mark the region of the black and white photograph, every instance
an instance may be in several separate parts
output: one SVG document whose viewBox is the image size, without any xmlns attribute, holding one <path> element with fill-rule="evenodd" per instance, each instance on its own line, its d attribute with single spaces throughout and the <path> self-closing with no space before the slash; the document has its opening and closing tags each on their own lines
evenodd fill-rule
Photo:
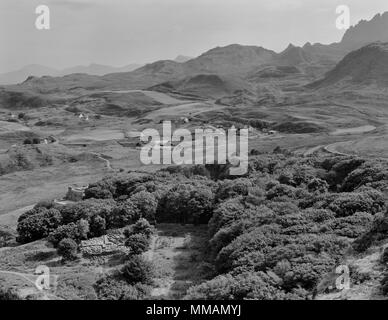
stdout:
<svg viewBox="0 0 388 320">
<path fill-rule="evenodd" d="M 0 0 L 0 300 L 88 300 L 101 305 L 105 301 L 130 300 L 143 303 L 142 316 L 186 319 L 190 316 L 248 316 L 241 301 L 258 301 L 333 300 L 388 300 L 388 0 Z"/>
</svg>

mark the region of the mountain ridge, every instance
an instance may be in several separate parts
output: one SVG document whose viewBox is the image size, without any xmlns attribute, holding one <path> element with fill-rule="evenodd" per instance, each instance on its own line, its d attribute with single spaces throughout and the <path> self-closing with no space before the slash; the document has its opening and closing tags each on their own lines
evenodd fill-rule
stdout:
<svg viewBox="0 0 388 320">
<path fill-rule="evenodd" d="M 339 62 L 335 68 L 327 73 L 324 78 L 309 85 L 308 87 L 315 88 L 331 87 L 342 82 L 342 85 L 367 85 L 388 86 L 388 42 L 374 42 L 376 43 L 369 44 L 357 50 L 353 51 L 347 55 Z"/>
<path fill-rule="evenodd" d="M 78 74 L 82 73 L 92 75 L 102 76 L 106 74 L 112 73 L 123 72 L 130 72 L 142 66 L 138 64 L 131 64 L 121 67 L 114 67 L 106 65 L 92 63 L 88 65 L 80 65 L 63 69 L 58 69 L 38 64 L 27 65 L 18 70 L 8 72 L 0 74 L 0 85 L 9 85 L 21 83 L 31 76 L 36 77 L 50 76 L 53 77 L 62 77 L 71 74 Z"/>
</svg>

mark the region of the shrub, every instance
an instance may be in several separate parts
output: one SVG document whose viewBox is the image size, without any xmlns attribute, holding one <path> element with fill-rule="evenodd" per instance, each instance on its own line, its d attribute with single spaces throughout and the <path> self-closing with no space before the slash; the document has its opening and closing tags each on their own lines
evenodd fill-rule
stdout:
<svg viewBox="0 0 388 320">
<path fill-rule="evenodd" d="M 34 207 L 35 210 L 42 208 L 46 209 L 50 209 L 54 207 L 55 207 L 55 202 L 51 200 L 41 200 L 43 201 L 39 201 Z"/>
<path fill-rule="evenodd" d="M 97 281 L 94 287 L 100 300 L 142 300 L 146 298 L 150 293 L 150 287 L 141 284 L 129 285 L 125 280 L 120 277 L 116 275 L 111 275 L 101 279 Z"/>
<path fill-rule="evenodd" d="M 129 256 L 127 261 L 121 270 L 121 273 L 128 283 L 133 284 L 139 283 L 148 284 L 152 284 L 152 278 L 154 273 L 154 269 L 152 264 L 140 256 L 136 255 L 137 256 Z"/>
<path fill-rule="evenodd" d="M 140 214 L 136 206 L 131 200 L 127 200 L 126 202 L 120 203 L 113 209 L 111 214 L 106 217 L 107 228 L 121 228 L 132 224 L 140 218 Z"/>
<path fill-rule="evenodd" d="M 142 234 L 134 234 L 129 236 L 126 240 L 125 244 L 130 250 L 130 254 L 133 255 L 138 255 L 143 253 L 147 251 L 150 245 L 150 241 L 148 237 L 146 235 Z"/>
<path fill-rule="evenodd" d="M 381 262 L 385 264 L 388 264 L 388 247 L 386 248 L 385 248 L 382 254 L 381 258 Z"/>
<path fill-rule="evenodd" d="M 246 208 L 242 203 L 241 199 L 237 198 L 233 198 L 219 204 L 217 208 L 214 211 L 213 215 L 208 224 L 209 230 L 209 235 L 213 235 L 220 229 L 226 226 L 239 218 L 244 212 Z"/>
<path fill-rule="evenodd" d="M 329 231 L 338 235 L 351 238 L 356 238 L 360 236 L 366 232 L 371 227 L 373 219 L 372 215 L 368 213 L 357 213 L 353 215 L 346 217 L 334 219 L 329 221 L 325 223 L 322 227 Z"/>
<path fill-rule="evenodd" d="M 77 252 L 78 248 L 77 244 L 74 240 L 67 238 L 65 238 L 59 242 L 57 250 L 57 253 L 62 256 L 64 261 L 69 261 L 76 260 L 77 258 Z"/>
<path fill-rule="evenodd" d="M 382 162 L 375 162 L 377 161 L 372 162 L 368 161 L 359 166 L 348 175 L 343 183 L 342 190 L 345 191 L 353 191 L 357 188 L 371 182 L 375 182 L 384 180 L 388 180 L 388 172 L 386 164 Z"/>
<path fill-rule="evenodd" d="M 342 184 L 344 180 L 351 172 L 355 170 L 365 162 L 363 159 L 353 158 L 342 159 L 340 158 L 332 158 L 322 164 L 322 166 L 328 170 L 330 170 L 326 179 L 327 182 L 334 188 Z"/>
<path fill-rule="evenodd" d="M 189 289 L 186 298 L 194 300 L 241 300 L 245 299 L 262 300 L 277 300 L 285 298 L 285 293 L 281 291 L 276 281 L 266 274 L 262 272 L 256 273 L 250 273 L 246 272 L 235 276 L 228 274 L 219 276 L 198 286 L 193 287 Z"/>
<path fill-rule="evenodd" d="M 314 179 L 310 180 L 307 186 L 308 191 L 311 192 L 326 193 L 328 190 L 329 186 L 327 182 L 321 179 L 317 178 L 312 178 Z"/>
<path fill-rule="evenodd" d="M 25 217 L 19 222 L 17 227 L 17 231 L 19 235 L 17 239 L 18 243 L 26 243 L 38 240 L 46 237 L 60 225 L 62 221 L 62 217 L 58 210 L 52 209 L 48 210 L 44 209 L 35 214 Z"/>
<path fill-rule="evenodd" d="M 141 234 L 145 236 L 148 240 L 151 237 L 154 232 L 154 229 L 146 219 L 142 218 L 141 217 L 132 227 L 131 232 L 134 234 Z"/>
<path fill-rule="evenodd" d="M 7 301 L 18 300 L 22 300 L 20 297 L 14 290 L 10 289 L 0 288 L 0 301 Z"/>
<path fill-rule="evenodd" d="M 385 274 L 385 275 L 381 282 L 381 288 L 382 292 L 386 297 L 388 294 L 388 274 Z"/>
<path fill-rule="evenodd" d="M 334 200 L 328 204 L 328 208 L 337 214 L 337 217 L 344 217 L 352 215 L 357 212 L 368 212 L 374 214 L 383 210 L 385 205 L 381 200 L 377 199 L 373 199 L 368 193 L 364 192 L 359 192 L 355 193 L 344 193 L 338 194 Z"/>
<path fill-rule="evenodd" d="M 67 238 L 72 240 L 77 243 L 81 243 L 81 240 L 86 240 L 88 237 L 89 229 L 89 225 L 87 221 L 81 219 L 76 223 L 72 223 L 65 225 L 61 226 L 49 234 L 48 241 L 56 248 L 62 240 Z"/>
<path fill-rule="evenodd" d="M 105 234 L 106 232 L 106 221 L 103 217 L 96 215 L 91 218 L 90 225 L 90 236 L 91 238 L 95 237 L 99 237 Z"/>
<path fill-rule="evenodd" d="M 226 199 L 235 197 L 240 196 L 247 196 L 249 193 L 250 188 L 253 186 L 251 181 L 249 179 L 241 178 L 240 179 L 232 180 L 225 180 L 221 182 L 218 189 L 216 193 L 216 201 L 221 201 Z"/>
<path fill-rule="evenodd" d="M 272 200 L 275 198 L 284 197 L 293 198 L 295 193 L 295 188 L 291 186 L 282 184 L 279 184 L 270 189 L 267 193 L 267 198 L 268 200 Z"/>
<path fill-rule="evenodd" d="M 85 191 L 85 199 L 92 199 L 90 198 L 99 199 L 110 199 L 114 197 L 116 191 L 115 180 L 113 179 L 108 178 L 100 181 L 96 183 L 90 184 L 88 188 Z"/>
<path fill-rule="evenodd" d="M 93 217 L 98 215 L 104 218 L 111 216 L 112 211 L 116 206 L 116 202 L 111 199 L 106 200 L 98 199 L 89 199 L 73 204 L 64 206 L 59 209 L 63 218 L 64 225 L 72 222 L 76 222 L 81 219 L 84 219 L 88 221 Z"/>
<path fill-rule="evenodd" d="M 335 218 L 335 215 L 333 211 L 322 209 L 317 209 L 311 208 L 303 211 L 303 215 L 309 220 L 317 223 L 321 223 L 326 221 L 331 220 Z"/>
<path fill-rule="evenodd" d="M 157 215 L 157 222 L 184 223 L 207 223 L 210 218 L 213 206 L 213 194 L 211 188 L 204 186 L 195 186 L 191 184 L 178 184 L 169 190 L 161 200 L 159 204 Z"/>
<path fill-rule="evenodd" d="M 132 202 L 137 208 L 141 216 L 145 218 L 150 221 L 154 221 L 155 219 L 155 215 L 158 204 L 158 202 L 153 194 L 147 191 L 141 191 L 131 196 L 130 199 Z"/>
</svg>

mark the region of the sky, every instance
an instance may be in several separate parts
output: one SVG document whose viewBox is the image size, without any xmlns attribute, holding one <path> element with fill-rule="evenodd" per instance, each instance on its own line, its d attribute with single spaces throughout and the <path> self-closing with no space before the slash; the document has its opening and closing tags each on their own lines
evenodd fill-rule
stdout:
<svg viewBox="0 0 388 320">
<path fill-rule="evenodd" d="M 355 24 L 361 19 L 371 19 L 374 15 L 388 10 L 388 0 L 218 0 L 0 0 L 0 73 L 16 70 L 28 64 L 40 64 L 61 69 L 77 65 L 86 65 L 93 63 L 121 66 L 133 63 L 147 63 L 162 59 L 173 59 L 178 55 L 197 56 L 209 49 L 234 43 L 262 46 L 279 52 L 286 48 L 288 44 L 301 45 L 307 42 L 331 43 L 340 41 L 345 31 L 336 29 L 336 6 L 341 5 L 348 5 L 350 9 L 351 25 Z M 50 30 L 36 30 L 35 21 L 38 16 L 35 12 L 37 5 L 47 5 L 50 10 Z"/>
</svg>

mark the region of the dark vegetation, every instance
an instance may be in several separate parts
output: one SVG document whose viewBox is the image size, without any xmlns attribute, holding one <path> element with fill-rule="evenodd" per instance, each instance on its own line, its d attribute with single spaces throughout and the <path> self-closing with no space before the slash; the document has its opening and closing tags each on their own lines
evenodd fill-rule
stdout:
<svg viewBox="0 0 388 320">
<path fill-rule="evenodd" d="M 144 259 L 141 254 L 148 250 L 154 230 L 147 220 L 141 218 L 136 223 L 125 229 L 124 233 L 126 237 L 125 245 L 129 248 L 129 252 L 126 257 L 124 266 L 119 270 L 102 278 L 96 283 L 95 288 L 97 294 L 100 299 L 107 300 L 137 300 L 146 298 L 150 293 L 153 282 L 154 268 L 152 263 Z"/>
<path fill-rule="evenodd" d="M 22 300 L 16 292 L 12 289 L 0 288 L 0 301 L 9 301 Z"/>
<path fill-rule="evenodd" d="M 90 185 L 86 192 L 84 200 L 76 204 L 59 207 L 50 203 L 43 203 L 21 216 L 18 223 L 19 242 L 25 243 L 46 237 L 56 247 L 66 240 L 66 252 L 73 253 L 71 244 L 102 235 L 110 229 L 125 228 L 126 244 L 129 250 L 124 267 L 112 274 L 99 280 L 95 288 L 100 299 L 141 299 L 146 297 L 152 284 L 153 266 L 140 255 L 148 249 L 153 230 L 149 223 L 208 224 L 209 236 L 209 258 L 218 273 L 215 278 L 189 289 L 187 296 L 194 299 L 312 299 L 322 277 L 340 265 L 346 253 L 365 250 L 371 245 L 387 238 L 388 232 L 388 220 L 386 194 L 388 186 L 388 167 L 385 161 L 346 157 L 297 157 L 280 151 L 276 154 L 255 156 L 250 159 L 249 174 L 245 177 L 225 178 L 225 169 L 218 166 L 173 167 L 151 175 L 132 172 L 121 177 L 109 177 Z"/>
<path fill-rule="evenodd" d="M 40 96 L 31 94 L 24 92 L 2 91 L 0 97 L 0 102 L 4 108 L 12 108 L 13 110 L 18 109 L 33 109 L 40 108 L 48 106 L 48 101 Z M 18 117 L 21 119 L 24 117 Z"/>
</svg>

